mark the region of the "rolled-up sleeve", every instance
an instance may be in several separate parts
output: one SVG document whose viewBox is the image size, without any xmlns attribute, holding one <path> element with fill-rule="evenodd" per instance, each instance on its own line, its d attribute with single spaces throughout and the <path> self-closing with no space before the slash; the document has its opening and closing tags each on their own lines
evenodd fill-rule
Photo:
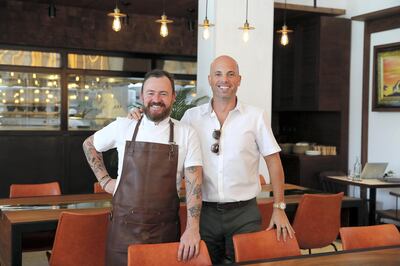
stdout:
<svg viewBox="0 0 400 266">
<path fill-rule="evenodd" d="M 184 166 L 185 168 L 195 166 L 203 166 L 202 155 L 200 142 L 197 134 L 195 130 L 191 127 L 187 125 L 189 129 L 188 132 L 188 136 L 186 146 L 187 144 L 187 154 L 184 162 Z"/>
<path fill-rule="evenodd" d="M 100 152 L 104 152 L 111 149 L 116 147 L 116 133 L 118 130 L 118 125 L 117 121 L 114 121 L 94 134 L 94 141 L 93 141 L 95 149 Z"/>
</svg>

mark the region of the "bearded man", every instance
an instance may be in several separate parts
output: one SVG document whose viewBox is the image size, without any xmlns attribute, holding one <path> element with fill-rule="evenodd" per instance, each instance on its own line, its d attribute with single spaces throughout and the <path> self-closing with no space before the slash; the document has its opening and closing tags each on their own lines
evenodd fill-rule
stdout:
<svg viewBox="0 0 400 266">
<path fill-rule="evenodd" d="M 161 70 L 154 70 L 146 74 L 141 91 L 145 115 L 138 121 L 125 118 L 118 118 L 114 121 L 85 140 L 83 147 L 87 160 L 102 188 L 107 192 L 113 194 L 112 207 L 110 214 L 110 224 L 108 230 L 106 265 L 127 265 L 127 249 L 129 244 L 140 243 L 156 243 L 180 241 L 176 260 L 188 261 L 199 254 L 199 222 L 202 203 L 201 189 L 202 183 L 202 163 L 200 143 L 195 131 L 189 126 L 170 118 L 171 108 L 175 100 L 174 81 L 169 73 Z M 187 212 L 187 223 L 185 232 L 181 235 L 179 221 L 179 202 L 178 193 L 183 175 L 185 177 Z M 116 179 L 109 177 L 101 153 L 113 148 L 117 148 L 118 154 L 118 175 Z"/>
</svg>

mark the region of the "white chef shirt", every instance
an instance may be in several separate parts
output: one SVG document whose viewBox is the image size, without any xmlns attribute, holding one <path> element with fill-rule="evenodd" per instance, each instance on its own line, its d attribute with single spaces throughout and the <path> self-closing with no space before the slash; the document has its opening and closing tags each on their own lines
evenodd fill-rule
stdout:
<svg viewBox="0 0 400 266">
<path fill-rule="evenodd" d="M 280 149 L 274 137 L 269 123 L 266 114 L 262 109 L 244 104 L 238 101 L 236 106 L 228 115 L 221 129 L 221 136 L 219 142 L 220 147 L 219 156 L 211 151 L 211 145 L 218 142 L 213 138 L 212 134 L 215 129 L 220 129 L 220 124 L 216 115 L 212 108 L 211 103 L 204 104 L 186 111 L 181 121 L 190 124 L 196 131 L 200 139 L 203 157 L 203 179 L 202 196 L 204 201 L 217 202 L 230 202 L 248 200 L 257 196 L 261 189 L 259 181 L 259 165 L 260 155 L 265 156 L 279 152 Z"/>
<path fill-rule="evenodd" d="M 116 120 L 94 134 L 94 146 L 97 151 L 104 152 L 113 148 L 117 148 L 118 154 L 118 175 L 115 189 L 117 188 L 120 181 L 122 170 L 125 148 L 125 144 L 127 140 L 131 141 L 132 139 L 135 127 L 138 121 L 125 118 L 117 118 Z M 202 166 L 202 160 L 199 140 L 197 134 L 193 128 L 174 119 L 171 120 L 174 122 L 174 141 L 179 147 L 177 171 L 177 189 L 179 192 L 182 178 L 184 174 L 184 168 L 195 166 Z M 169 144 L 169 135 L 170 131 L 169 122 L 169 117 L 159 123 L 155 123 L 149 119 L 144 115 L 140 125 L 136 139 L 136 141 L 149 142 L 165 144 Z"/>
</svg>

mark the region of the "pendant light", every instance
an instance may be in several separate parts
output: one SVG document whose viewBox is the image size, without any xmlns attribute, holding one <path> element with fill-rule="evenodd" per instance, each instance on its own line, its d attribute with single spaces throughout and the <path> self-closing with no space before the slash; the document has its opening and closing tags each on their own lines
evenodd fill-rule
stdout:
<svg viewBox="0 0 400 266">
<path fill-rule="evenodd" d="M 210 23 L 207 16 L 208 6 L 208 0 L 206 0 L 206 10 L 205 19 L 203 20 L 203 24 L 198 24 L 200 25 L 198 26 L 203 28 L 203 31 L 202 36 L 204 40 L 207 40 L 209 38 L 210 34 L 210 30 L 209 28 L 214 26 L 214 24 L 210 24 Z"/>
<path fill-rule="evenodd" d="M 56 16 L 56 9 L 55 5 L 53 1 L 51 1 L 49 5 L 48 12 L 48 16 L 51 18 L 55 18 Z"/>
<path fill-rule="evenodd" d="M 117 5 L 117 0 L 116 2 L 116 8 L 115 6 L 114 12 L 108 13 L 108 16 L 113 17 L 114 17 L 114 19 L 112 25 L 112 29 L 117 32 L 121 30 L 121 22 L 120 18 L 123 18 L 127 16 L 126 14 L 120 12 L 120 11 Z"/>
<path fill-rule="evenodd" d="M 282 35 L 280 41 L 280 43 L 284 46 L 286 46 L 289 42 L 289 40 L 288 33 L 293 32 L 293 30 L 289 30 L 286 25 L 286 0 L 285 0 L 284 15 L 284 20 L 283 24 L 282 29 L 277 31 L 277 33 L 281 33 Z"/>
<path fill-rule="evenodd" d="M 160 17 L 162 18 L 157 20 L 154 22 L 161 23 L 160 32 L 160 34 L 163 38 L 164 37 L 168 36 L 168 29 L 167 24 L 173 22 L 173 20 L 169 20 L 165 14 L 165 0 L 163 0 L 163 15 Z"/>
<path fill-rule="evenodd" d="M 248 0 L 246 0 L 246 19 L 244 24 L 243 27 L 239 27 L 240 30 L 243 30 L 243 35 L 242 37 L 244 42 L 248 42 L 249 38 L 249 31 L 255 29 L 255 27 L 251 27 L 249 23 L 248 22 Z"/>
</svg>

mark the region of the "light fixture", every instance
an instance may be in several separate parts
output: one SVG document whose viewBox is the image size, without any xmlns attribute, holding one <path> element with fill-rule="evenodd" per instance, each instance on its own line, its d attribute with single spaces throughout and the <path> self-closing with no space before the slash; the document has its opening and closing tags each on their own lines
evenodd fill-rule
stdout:
<svg viewBox="0 0 400 266">
<path fill-rule="evenodd" d="M 214 26 L 214 24 L 210 24 L 207 16 L 208 6 L 208 0 L 206 0 L 206 11 L 205 18 L 203 22 L 203 24 L 198 24 L 200 25 L 198 26 L 203 28 L 203 31 L 202 36 L 204 40 L 207 40 L 209 38 L 210 34 L 210 30 L 209 28 Z"/>
<path fill-rule="evenodd" d="M 51 1 L 49 5 L 48 12 L 48 16 L 51 18 L 55 18 L 56 16 L 56 9 L 55 5 L 53 1 Z"/>
<path fill-rule="evenodd" d="M 249 23 L 248 22 L 248 0 L 246 0 L 246 20 L 243 26 L 244 27 L 239 27 L 240 30 L 243 30 L 243 40 L 244 42 L 248 42 L 249 38 L 249 31 L 255 29 L 255 27 L 251 27 Z"/>
<path fill-rule="evenodd" d="M 164 37 L 168 36 L 168 29 L 167 24 L 173 22 L 173 20 L 169 20 L 165 14 L 165 0 L 163 0 L 163 15 L 160 17 L 162 18 L 157 20 L 154 22 L 161 23 L 160 32 L 160 34 L 163 38 Z"/>
<path fill-rule="evenodd" d="M 284 46 L 286 46 L 289 42 L 288 33 L 293 32 L 293 30 L 289 30 L 286 25 L 286 0 L 285 0 L 284 15 L 284 20 L 283 24 L 282 29 L 277 31 L 277 33 L 281 33 L 282 35 L 280 41 L 280 43 Z"/>
<path fill-rule="evenodd" d="M 120 18 L 122 17 L 123 18 L 127 16 L 126 14 L 120 12 L 120 11 L 117 5 L 117 0 L 116 2 L 116 6 L 114 10 L 114 12 L 108 13 L 108 16 L 113 17 L 114 17 L 114 19 L 112 25 L 112 29 L 117 32 L 121 30 L 121 22 Z"/>
</svg>

